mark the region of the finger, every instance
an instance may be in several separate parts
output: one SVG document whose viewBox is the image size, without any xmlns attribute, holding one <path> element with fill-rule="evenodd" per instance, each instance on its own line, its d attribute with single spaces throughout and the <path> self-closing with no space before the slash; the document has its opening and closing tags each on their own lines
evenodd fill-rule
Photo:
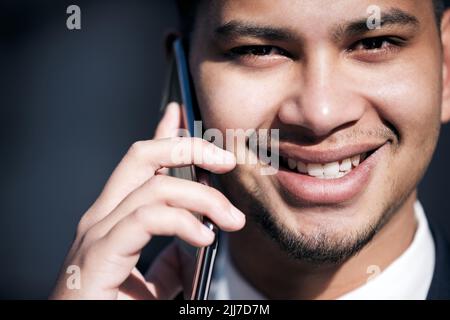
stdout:
<svg viewBox="0 0 450 320">
<path fill-rule="evenodd" d="M 159 179 L 155 184 L 158 188 L 158 193 L 156 196 L 162 203 L 172 207 L 176 207 L 183 208 L 191 212 L 206 216 L 222 229 L 226 231 L 236 231 L 242 228 L 245 223 L 245 215 L 228 200 L 221 192 L 214 188 L 206 185 L 194 182 L 188 180 L 184 180 L 172 177 L 163 176 L 161 177 L 154 177 Z M 152 189 L 151 193 L 154 188 L 151 188 L 151 182 L 148 189 Z"/>
<path fill-rule="evenodd" d="M 155 135 L 153 139 L 158 139 L 165 138 L 174 137 L 178 136 L 178 130 L 180 127 L 181 117 L 180 106 L 177 102 L 172 102 L 167 105 L 164 114 L 156 129 Z M 158 170 L 158 174 L 165 174 L 165 175 L 169 174 L 169 168 L 162 168 Z"/>
<path fill-rule="evenodd" d="M 216 173 L 224 173 L 229 171 L 235 167 L 236 163 L 236 159 L 233 153 L 218 147 L 212 143 L 197 137 L 176 137 L 147 141 L 143 141 L 140 145 L 143 158 L 147 159 L 154 171 L 164 167 L 173 168 L 178 167 L 182 167 L 190 165 L 195 165 L 206 170 Z M 151 152 L 152 157 L 145 158 L 147 152 Z"/>
<path fill-rule="evenodd" d="M 175 102 L 172 102 L 167 105 L 164 114 L 157 126 L 154 137 L 153 139 L 157 139 L 173 137 L 177 136 L 177 131 L 180 126 L 180 108 L 179 104 Z"/>
<path fill-rule="evenodd" d="M 90 283 L 96 283 L 96 287 L 112 293 L 124 283 L 137 263 L 142 249 L 154 235 L 165 236 L 176 236 L 194 246 L 206 246 L 212 243 L 215 236 L 213 232 L 206 227 L 190 213 L 183 209 L 166 207 L 157 208 L 153 207 L 140 207 L 133 214 L 129 215 L 112 228 L 107 234 L 92 245 L 86 255 L 84 269 L 94 271 L 84 271 L 85 277 Z"/>
<path fill-rule="evenodd" d="M 141 184 L 147 179 L 152 176 L 154 172 L 147 172 L 138 177 L 137 176 L 133 182 L 133 177 L 129 177 L 131 182 L 127 183 L 127 180 L 122 181 L 122 179 L 127 174 L 123 167 L 127 167 L 128 164 L 124 164 L 123 159 L 108 180 L 99 198 L 94 203 L 83 218 L 83 223 L 80 223 L 79 229 L 82 232 L 86 230 L 109 212 L 132 190 Z M 180 108 L 179 104 L 175 102 L 171 102 L 166 107 L 163 115 L 155 131 L 154 139 L 167 138 L 177 136 L 177 132 L 180 124 L 181 119 Z M 158 170 L 158 174 L 168 174 L 168 168 L 162 168 Z M 92 212 L 101 212 L 104 214 L 94 218 Z M 133 165 L 131 165 L 128 171 L 133 170 Z M 114 191 L 115 187 L 119 188 L 116 193 Z M 109 196 L 103 196 L 106 192 Z"/>
<path fill-rule="evenodd" d="M 123 256 L 133 255 L 140 251 L 147 243 L 153 235 L 166 236 L 175 236 L 197 247 L 206 246 L 212 243 L 215 234 L 205 226 L 188 211 L 180 208 L 164 207 L 142 206 L 119 222 L 102 240 L 108 248 Z"/>
<path fill-rule="evenodd" d="M 101 237 L 108 232 L 118 223 L 128 215 L 135 211 L 138 207 L 145 206 L 167 206 L 177 208 L 181 208 L 185 210 L 209 217 L 220 228 L 227 231 L 236 231 L 242 228 L 245 223 L 245 215 L 238 209 L 219 191 L 211 187 L 195 182 L 168 176 L 159 175 L 154 177 L 132 193 L 111 213 L 93 227 Z"/>
<path fill-rule="evenodd" d="M 105 186 L 99 197 L 85 215 L 83 220 L 80 224 L 80 230 L 85 230 L 102 219 L 112 211 L 125 197 L 144 183 L 153 176 L 158 169 L 165 167 L 176 167 L 194 164 L 207 170 L 217 173 L 224 173 L 233 169 L 236 164 L 236 159 L 232 153 L 222 149 L 207 141 L 199 138 L 166 138 L 168 139 L 151 140 L 138 142 L 133 145 L 114 171 Z"/>
<path fill-rule="evenodd" d="M 155 235 L 162 236 L 175 236 L 197 247 L 206 246 L 212 243 L 214 239 L 214 233 L 204 225 L 189 212 L 180 208 L 144 206 L 139 208 L 115 225 L 105 236 L 98 240 L 95 246 L 97 256 L 102 257 L 106 261 L 111 261 L 111 257 L 115 257 L 115 264 L 129 268 L 128 273 L 123 274 L 127 276 L 134 266 L 137 257 L 144 246 L 150 241 L 151 237 Z M 125 277 L 120 283 L 125 282 Z"/>
</svg>

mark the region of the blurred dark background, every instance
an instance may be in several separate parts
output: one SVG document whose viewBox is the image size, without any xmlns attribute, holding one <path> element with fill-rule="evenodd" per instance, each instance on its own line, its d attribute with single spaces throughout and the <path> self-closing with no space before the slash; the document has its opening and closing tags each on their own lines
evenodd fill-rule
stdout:
<svg viewBox="0 0 450 320">
<path fill-rule="evenodd" d="M 62 0 L 0 0 L 0 151 L 0 299 L 40 299 L 48 296 L 81 216 L 95 199 L 112 171 L 132 142 L 151 137 L 159 116 L 159 107 L 164 71 L 163 39 L 165 30 L 176 26 L 176 13 L 173 1 L 127 0 L 66 1 Z M 443 128 L 437 152 L 430 168 L 420 187 L 420 198 L 430 218 L 440 224 L 450 233 L 450 201 L 446 201 L 450 188 L 448 165 L 450 161 L 450 127 Z M 82 12 L 82 30 L 70 32 L 66 27 L 66 8 L 72 4 L 80 5 Z M 157 239 L 144 253 L 139 266 L 144 269 L 167 239 Z"/>
</svg>

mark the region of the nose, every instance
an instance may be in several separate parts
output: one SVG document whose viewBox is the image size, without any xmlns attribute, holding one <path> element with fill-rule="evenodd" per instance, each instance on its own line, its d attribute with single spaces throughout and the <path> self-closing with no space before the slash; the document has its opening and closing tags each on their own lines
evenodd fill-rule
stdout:
<svg viewBox="0 0 450 320">
<path fill-rule="evenodd" d="M 339 61 L 334 54 L 329 54 L 326 49 L 318 50 L 299 68 L 299 72 L 296 72 L 295 79 L 290 85 L 295 86 L 293 93 L 287 102 L 282 104 L 278 112 L 278 116 L 281 122 L 285 124 L 304 127 L 311 134 L 317 137 L 323 137 L 328 135 L 335 131 L 339 128 L 358 121 L 363 115 L 367 105 L 367 101 L 355 90 L 357 85 L 351 75 L 345 73 L 344 66 Z"/>
</svg>

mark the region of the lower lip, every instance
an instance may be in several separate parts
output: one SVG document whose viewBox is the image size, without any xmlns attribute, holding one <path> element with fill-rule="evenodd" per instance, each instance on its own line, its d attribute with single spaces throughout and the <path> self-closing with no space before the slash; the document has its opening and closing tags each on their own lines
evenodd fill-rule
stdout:
<svg viewBox="0 0 450 320">
<path fill-rule="evenodd" d="M 282 188 L 295 198 L 302 202 L 317 204 L 335 204 L 350 201 L 363 191 L 368 184 L 372 173 L 382 155 L 387 150 L 388 142 L 374 152 L 371 156 L 366 159 L 349 173 L 343 177 L 335 179 L 321 179 L 302 174 L 297 173 L 284 168 L 280 168 L 276 176 Z"/>
</svg>

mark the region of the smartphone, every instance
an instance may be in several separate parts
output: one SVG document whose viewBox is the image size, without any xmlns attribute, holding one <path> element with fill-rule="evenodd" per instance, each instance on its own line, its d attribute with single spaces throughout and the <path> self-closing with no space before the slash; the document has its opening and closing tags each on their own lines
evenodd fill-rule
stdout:
<svg viewBox="0 0 450 320">
<path fill-rule="evenodd" d="M 200 121 L 200 115 L 194 91 L 192 89 L 192 78 L 190 77 L 189 70 L 182 38 L 178 37 L 173 37 L 168 44 L 168 55 L 169 60 L 166 79 L 166 83 L 162 103 L 162 108 L 166 107 L 168 103 L 174 101 L 179 103 L 181 107 L 181 126 L 184 132 L 193 137 L 194 135 L 194 121 Z M 195 252 L 195 262 L 191 293 L 187 295 L 193 300 L 207 300 L 209 292 L 215 259 L 218 248 L 218 242 L 219 232 L 217 226 L 206 217 L 203 217 L 194 213 L 199 220 L 215 233 L 215 241 L 209 246 L 197 249 L 180 240 L 178 240 L 184 250 L 191 253 Z M 208 185 L 212 185 L 210 173 L 198 167 L 192 165 L 180 168 L 174 168 L 170 170 L 170 174 L 177 177 L 202 183 Z"/>
</svg>

